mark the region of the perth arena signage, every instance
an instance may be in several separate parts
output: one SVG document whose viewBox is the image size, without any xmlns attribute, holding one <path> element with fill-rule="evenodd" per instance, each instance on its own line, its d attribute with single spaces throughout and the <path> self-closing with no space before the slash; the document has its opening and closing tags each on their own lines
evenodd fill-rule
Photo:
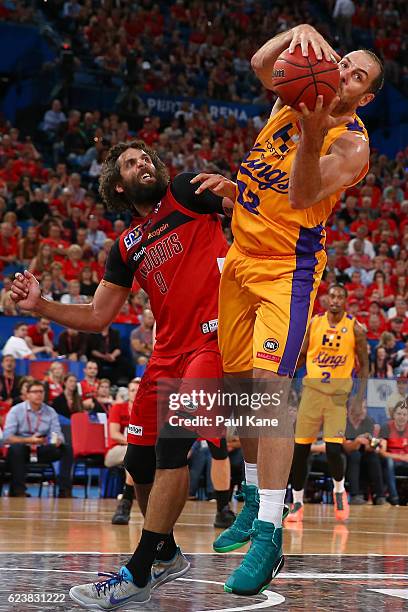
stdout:
<svg viewBox="0 0 408 612">
<path fill-rule="evenodd" d="M 263 105 L 255 105 L 231 103 L 205 99 L 174 97 L 167 97 L 151 94 L 141 94 L 140 96 L 149 109 L 150 113 L 154 115 L 170 116 L 181 109 L 183 102 L 189 103 L 189 110 L 195 110 L 199 109 L 204 105 L 206 105 L 211 116 L 215 120 L 221 117 L 227 118 L 232 114 L 238 122 L 245 123 L 249 118 L 254 117 L 262 113 L 267 107 Z"/>
</svg>

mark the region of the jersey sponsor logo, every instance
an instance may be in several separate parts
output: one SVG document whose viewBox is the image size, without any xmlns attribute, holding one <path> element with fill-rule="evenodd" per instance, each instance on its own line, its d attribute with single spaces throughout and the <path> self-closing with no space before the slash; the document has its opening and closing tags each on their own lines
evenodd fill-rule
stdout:
<svg viewBox="0 0 408 612">
<path fill-rule="evenodd" d="M 273 352 L 277 351 L 279 347 L 279 341 L 273 338 L 269 338 L 264 341 L 263 345 L 263 349 L 269 352 Z"/>
<path fill-rule="evenodd" d="M 273 355 L 266 353 L 258 351 L 256 354 L 256 357 L 259 358 L 271 361 L 277 363 L 278 363 L 281 361 L 281 357 L 276 355 Z"/>
<path fill-rule="evenodd" d="M 129 433 L 136 436 L 142 436 L 143 434 L 143 428 L 144 427 L 131 424 L 129 424 L 128 429 L 128 433 Z"/>
<path fill-rule="evenodd" d="M 173 257 L 183 252 L 183 247 L 180 241 L 177 233 L 173 233 L 160 241 L 147 248 L 143 254 L 144 255 L 143 262 L 139 270 L 142 277 L 146 279 L 151 272 Z"/>
<path fill-rule="evenodd" d="M 341 340 L 341 336 L 339 334 L 338 336 L 336 332 L 330 331 L 332 332 L 328 331 L 322 335 L 322 342 L 321 344 L 326 348 L 337 349 L 340 347 Z"/>
<path fill-rule="evenodd" d="M 143 234 L 142 230 L 142 226 L 138 226 L 138 227 L 128 233 L 124 238 L 124 243 L 127 251 L 128 251 L 133 247 L 139 243 L 142 239 Z"/>
<path fill-rule="evenodd" d="M 146 249 L 143 245 L 142 248 L 133 255 L 133 261 L 137 262 L 144 254 L 146 251 Z"/>
<path fill-rule="evenodd" d="M 206 334 L 216 332 L 218 329 L 218 319 L 214 319 L 200 324 L 201 330 L 203 334 Z"/>
<path fill-rule="evenodd" d="M 321 368 L 329 368 L 334 369 L 338 367 L 344 366 L 347 360 L 347 355 L 331 355 L 324 351 L 320 351 L 316 357 L 311 361 L 316 365 Z"/>
<path fill-rule="evenodd" d="M 163 223 L 160 227 L 150 232 L 149 233 L 147 237 L 149 239 L 151 239 L 153 237 L 159 237 L 165 230 L 169 228 L 169 224 L 167 223 Z"/>
</svg>

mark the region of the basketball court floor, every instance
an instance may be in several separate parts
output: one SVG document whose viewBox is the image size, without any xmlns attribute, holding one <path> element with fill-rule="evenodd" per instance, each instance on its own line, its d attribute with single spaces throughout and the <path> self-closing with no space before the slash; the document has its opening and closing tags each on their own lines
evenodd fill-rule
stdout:
<svg viewBox="0 0 408 612">
<path fill-rule="evenodd" d="M 144 609 L 148 612 L 231 612 L 258 610 L 358 611 L 387 610 L 408 610 L 408 508 L 384 506 L 352 507 L 349 521 L 345 525 L 334 522 L 331 505 L 306 505 L 304 523 L 285 529 L 285 546 L 286 564 L 281 574 L 262 595 L 246 598 L 229 595 L 223 591 L 223 584 L 228 574 L 239 562 L 241 553 L 218 555 L 212 552 L 214 504 L 207 502 L 188 502 L 175 531 L 176 539 L 191 562 L 191 570 L 182 578 L 155 591 L 149 604 L 142 606 L 128 606 L 124 610 Z M 140 534 L 142 516 L 134 509 L 129 526 L 112 526 L 110 521 L 116 500 L 83 499 L 61 500 L 50 498 L 15 499 L 3 497 L 0 501 L 0 610 L 80 610 L 69 598 L 69 588 L 73 585 L 94 580 L 98 571 L 116 571 L 126 561 Z"/>
</svg>

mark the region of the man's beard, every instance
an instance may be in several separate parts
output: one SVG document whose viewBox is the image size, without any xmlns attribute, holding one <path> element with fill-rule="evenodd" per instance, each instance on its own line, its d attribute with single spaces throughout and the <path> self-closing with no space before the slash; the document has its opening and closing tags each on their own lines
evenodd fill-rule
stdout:
<svg viewBox="0 0 408 612">
<path fill-rule="evenodd" d="M 125 198 L 129 205 L 136 207 L 139 205 L 148 206 L 155 206 L 164 196 L 166 192 L 168 184 L 168 176 L 166 168 L 161 169 L 156 168 L 155 177 L 156 179 L 154 183 L 150 184 L 141 184 L 139 180 L 138 176 L 133 177 L 127 181 L 122 182 Z"/>
</svg>

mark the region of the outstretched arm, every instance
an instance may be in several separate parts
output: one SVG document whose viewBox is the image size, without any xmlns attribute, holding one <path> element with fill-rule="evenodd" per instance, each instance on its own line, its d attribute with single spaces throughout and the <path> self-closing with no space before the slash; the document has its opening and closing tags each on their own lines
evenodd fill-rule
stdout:
<svg viewBox="0 0 408 612">
<path fill-rule="evenodd" d="M 121 286 L 102 280 L 99 284 L 91 303 L 82 305 L 68 305 L 44 299 L 41 295 L 39 283 L 31 273 L 25 270 L 24 274 L 17 273 L 11 288 L 11 298 L 24 310 L 32 311 L 35 315 L 45 317 L 67 327 L 89 332 L 100 332 L 113 320 L 125 302 L 129 292 L 129 288 Z"/>
</svg>

